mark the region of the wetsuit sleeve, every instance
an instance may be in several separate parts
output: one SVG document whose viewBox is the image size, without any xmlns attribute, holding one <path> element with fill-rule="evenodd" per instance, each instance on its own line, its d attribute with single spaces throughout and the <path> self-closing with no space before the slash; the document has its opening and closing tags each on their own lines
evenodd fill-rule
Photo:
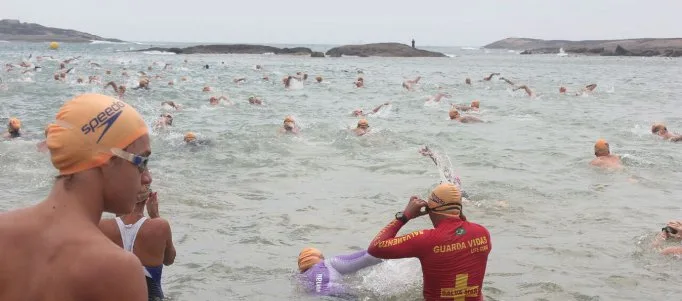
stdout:
<svg viewBox="0 0 682 301">
<path fill-rule="evenodd" d="M 427 234 L 428 232 L 424 230 L 416 231 L 399 237 L 395 237 L 398 232 L 404 224 L 404 223 L 398 220 L 394 220 L 380 231 L 371 243 L 368 249 L 368 253 L 375 257 L 385 259 L 391 259 L 415 257 L 419 257 L 421 251 L 430 248 L 423 248 L 423 244 L 428 244 Z"/>
<path fill-rule="evenodd" d="M 325 261 L 333 268 L 341 274 L 347 274 L 356 272 L 361 269 L 380 263 L 382 260 L 372 256 L 368 254 L 366 250 L 363 250 L 352 254 L 336 256 L 332 258 Z"/>
</svg>

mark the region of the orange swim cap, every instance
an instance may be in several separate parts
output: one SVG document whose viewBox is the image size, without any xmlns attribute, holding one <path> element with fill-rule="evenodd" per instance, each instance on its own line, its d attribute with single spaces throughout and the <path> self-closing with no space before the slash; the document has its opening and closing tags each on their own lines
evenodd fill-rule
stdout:
<svg viewBox="0 0 682 301">
<path fill-rule="evenodd" d="M 460 115 L 458 111 L 454 108 L 449 111 L 449 115 L 450 119 L 456 119 Z"/>
<path fill-rule="evenodd" d="M 19 119 L 15 118 L 10 118 L 8 124 L 8 129 L 11 131 L 18 131 L 21 127 L 21 122 Z"/>
<path fill-rule="evenodd" d="M 300 253 L 298 257 L 298 267 L 300 272 L 304 272 L 316 264 L 323 260 L 323 256 L 320 250 L 313 248 L 304 248 Z"/>
<path fill-rule="evenodd" d="M 105 95 L 97 94 L 82 94 L 66 102 L 60 109 L 56 116 L 56 122 L 48 126 L 47 145 L 50 151 L 52 164 L 60 171 L 60 175 L 69 175 L 105 164 L 112 156 L 111 148 L 118 148 L 123 149 L 142 136 L 148 133 L 148 129 L 143 119 L 134 108 L 122 101 Z"/>
<path fill-rule="evenodd" d="M 187 142 L 191 142 L 195 140 L 196 140 L 196 135 L 192 132 L 187 132 L 184 137 L 184 141 Z"/>
<path fill-rule="evenodd" d="M 455 216 L 450 212 L 457 212 L 460 219 L 466 221 L 466 217 L 462 213 L 462 198 L 460 190 L 453 183 L 444 183 L 437 186 L 432 192 L 428 199 L 427 206 L 432 213 L 440 214 L 450 216 Z"/>
<path fill-rule="evenodd" d="M 359 128 L 365 127 L 369 127 L 368 121 L 366 119 L 362 119 L 358 121 L 357 126 Z"/>
<path fill-rule="evenodd" d="M 610 154 L 610 149 L 609 145 L 607 141 L 603 139 L 598 139 L 600 140 L 597 140 L 594 146 L 594 151 L 596 156 L 605 156 Z"/>
</svg>

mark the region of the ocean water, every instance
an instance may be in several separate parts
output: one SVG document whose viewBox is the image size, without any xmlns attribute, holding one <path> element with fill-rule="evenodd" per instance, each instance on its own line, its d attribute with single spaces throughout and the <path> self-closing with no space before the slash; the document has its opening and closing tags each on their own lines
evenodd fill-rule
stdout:
<svg viewBox="0 0 682 301">
<path fill-rule="evenodd" d="M 682 265 L 678 259 L 661 257 L 647 245 L 666 221 L 680 217 L 682 145 L 663 141 L 649 134 L 651 123 L 664 120 L 671 131 L 682 131 L 681 78 L 682 60 L 655 58 L 523 56 L 513 53 L 466 48 L 436 48 L 453 58 L 319 58 L 265 55 L 177 55 L 124 52 L 148 46 L 133 44 L 63 44 L 59 51 L 47 51 L 47 44 L 1 43 L 0 63 L 16 63 L 30 55 L 51 55 L 60 60 L 81 55 L 66 83 L 51 80 L 59 61 L 45 60 L 36 64 L 44 67 L 39 73 L 0 72 L 0 121 L 19 116 L 30 136 L 21 140 L 0 142 L 0 211 L 36 204 L 46 196 L 56 173 L 46 155 L 35 151 L 43 130 L 63 102 L 84 91 L 113 95 L 100 84 L 76 84 L 76 78 L 96 75 L 135 87 L 139 70 L 162 78 L 152 80 L 150 91 L 128 91 L 125 100 L 139 109 L 150 126 L 165 109 L 159 104 L 169 99 L 183 105 L 169 130 L 152 132 L 153 155 L 150 164 L 162 216 L 170 220 L 178 254 L 174 265 L 165 268 L 163 286 L 171 300 L 314 300 L 296 286 L 296 256 L 303 247 L 318 246 L 328 257 L 366 248 L 375 234 L 403 208 L 411 195 L 425 196 L 441 179 L 432 162 L 416 153 L 425 144 L 449 156 L 471 198 L 464 208 L 468 218 L 489 228 L 493 240 L 484 289 L 487 300 L 679 300 Z M 421 298 L 421 271 L 417 259 L 387 261 L 346 278 L 358 300 L 417 300 Z M 608 140 L 614 153 L 624 155 L 625 170 L 612 172 L 589 167 L 595 141 L 600 137 Z M 449 103 L 465 104 L 480 99 L 482 124 L 456 124 L 448 120 Z M 355 108 L 369 110 L 388 100 L 392 105 L 369 119 L 371 134 L 357 138 L 348 132 L 358 120 L 349 114 Z M 514 92 L 502 81 L 481 82 L 491 71 L 534 88 L 538 97 L 530 98 L 521 91 Z M 281 136 L 276 133 L 286 115 L 294 115 L 302 129 L 299 137 Z M 285 91 L 280 79 L 301 70 L 312 77 L 298 89 Z M 557 91 L 560 84 L 574 90 L 593 82 L 600 86 L 591 96 L 560 96 Z M 213 142 L 209 147 L 187 148 L 181 140 L 187 130 Z M 422 75 L 417 92 L 403 91 L 401 81 Z M 401 233 L 432 226 L 426 217 L 410 222 Z M 235 105 L 209 106 L 208 99 L 212 96 L 227 95 Z M 453 96 L 436 104 L 424 100 L 441 90 Z M 252 94 L 263 98 L 264 106 L 251 106 L 246 99 Z M 359 71 L 363 73 L 367 88 L 353 88 Z M 247 77 L 245 84 L 236 85 L 233 78 Z M 326 79 L 321 85 L 312 81 L 318 74 Z M 466 76 L 474 80 L 472 87 L 463 84 Z M 206 84 L 215 90 L 209 94 L 201 91 Z M 172 63 L 172 70 L 162 71 L 164 63 Z M 149 43 L 155 46 L 176 46 L 172 43 Z M 101 69 L 89 66 L 90 61 L 103 65 Z M 132 76 L 122 77 L 123 67 Z M 260 80 L 265 73 L 271 81 Z M 311 46 L 318 51 L 327 46 Z M 259 63 L 265 70 L 254 70 Z"/>
</svg>

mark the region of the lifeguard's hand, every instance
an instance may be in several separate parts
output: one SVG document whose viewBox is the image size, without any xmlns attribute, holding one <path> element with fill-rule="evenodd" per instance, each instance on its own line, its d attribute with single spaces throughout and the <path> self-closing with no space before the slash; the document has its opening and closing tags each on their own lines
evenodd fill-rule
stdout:
<svg viewBox="0 0 682 301">
<path fill-rule="evenodd" d="M 426 214 L 426 211 L 422 212 L 421 208 L 428 206 L 427 205 L 426 201 L 422 200 L 418 197 L 416 196 L 412 196 L 405 209 L 403 213 L 408 216 L 408 218 L 412 219 Z"/>
<path fill-rule="evenodd" d="M 149 194 L 149 197 L 146 204 L 148 214 L 151 219 L 160 217 L 158 206 L 158 203 L 157 192 L 153 192 Z"/>
</svg>

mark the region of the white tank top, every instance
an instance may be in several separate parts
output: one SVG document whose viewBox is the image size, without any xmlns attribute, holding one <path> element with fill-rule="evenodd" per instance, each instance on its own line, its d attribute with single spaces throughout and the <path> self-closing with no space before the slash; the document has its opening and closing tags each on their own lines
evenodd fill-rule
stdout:
<svg viewBox="0 0 682 301">
<path fill-rule="evenodd" d="M 139 230 L 144 222 L 147 220 L 147 217 L 143 217 L 134 224 L 127 225 L 122 221 L 120 217 L 116 217 L 116 221 L 121 235 L 124 250 L 131 252 L 133 252 L 134 243 Z"/>
</svg>

